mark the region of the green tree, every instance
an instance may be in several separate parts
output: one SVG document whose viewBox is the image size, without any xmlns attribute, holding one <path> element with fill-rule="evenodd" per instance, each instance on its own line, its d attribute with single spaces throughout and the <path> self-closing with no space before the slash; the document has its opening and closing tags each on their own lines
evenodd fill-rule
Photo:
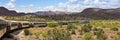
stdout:
<svg viewBox="0 0 120 40">
<path fill-rule="evenodd" d="M 116 31 L 118 31 L 118 28 L 117 27 L 113 27 L 112 29 L 111 27 L 111 30 Z"/>
<path fill-rule="evenodd" d="M 48 23 L 48 27 L 57 27 L 58 25 L 58 23 Z"/>
<path fill-rule="evenodd" d="M 70 34 L 69 31 L 64 30 L 60 29 L 51 29 L 53 30 L 49 30 L 46 34 L 42 35 L 45 37 L 44 40 L 71 40 Z"/>
<path fill-rule="evenodd" d="M 31 34 L 29 30 L 27 29 L 25 29 L 24 32 L 26 36 Z"/>
<path fill-rule="evenodd" d="M 67 28 L 68 30 L 72 30 L 76 28 L 75 25 L 71 24 L 68 24 Z"/>
<path fill-rule="evenodd" d="M 94 39 L 93 34 L 88 32 L 89 33 L 85 33 L 84 36 L 83 40 L 95 40 L 95 37 Z"/>
<path fill-rule="evenodd" d="M 103 29 L 98 29 L 96 32 L 97 39 L 102 40 L 106 40 L 107 38 L 107 36 L 105 36 Z"/>
<path fill-rule="evenodd" d="M 84 32 L 90 32 L 92 28 L 93 27 L 89 24 L 87 24 L 83 26 L 82 29 Z"/>
</svg>

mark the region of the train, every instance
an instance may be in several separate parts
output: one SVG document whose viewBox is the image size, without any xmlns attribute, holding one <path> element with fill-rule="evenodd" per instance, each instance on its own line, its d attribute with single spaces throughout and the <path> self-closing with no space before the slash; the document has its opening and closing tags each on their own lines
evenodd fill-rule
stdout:
<svg viewBox="0 0 120 40">
<path fill-rule="evenodd" d="M 34 22 L 22 21 L 9 21 L 9 24 L 5 25 L 8 27 L 10 26 L 10 30 L 13 30 L 18 28 L 29 27 L 36 27 L 34 26 L 43 27 L 47 27 L 47 23 L 45 22 Z"/>
<path fill-rule="evenodd" d="M 4 20 L 0 19 L 0 38 L 7 32 L 9 32 L 11 30 L 17 29 L 25 27 L 32 27 L 36 26 L 43 27 L 47 27 L 47 23 L 45 22 L 34 22 L 22 21 L 16 21 Z"/>
<path fill-rule="evenodd" d="M 6 31 L 6 26 L 7 22 L 4 20 L 6 19 L 0 18 L 0 37 L 2 37 Z"/>
<path fill-rule="evenodd" d="M 2 18 L 0 18 L 0 39 L 4 34 L 4 33 L 8 32 L 8 31 L 20 28 L 25 27 L 36 27 L 34 26 L 41 27 L 47 27 L 48 23 L 47 25 L 47 22 L 34 22 L 22 21 L 16 21 L 10 20 L 6 20 Z M 61 25 L 67 25 L 73 23 L 80 23 L 79 21 L 75 21 L 65 22 L 59 21 L 58 24 Z M 84 21 L 84 19 L 81 23 L 89 23 L 89 20 L 85 21 L 87 20 Z"/>
</svg>

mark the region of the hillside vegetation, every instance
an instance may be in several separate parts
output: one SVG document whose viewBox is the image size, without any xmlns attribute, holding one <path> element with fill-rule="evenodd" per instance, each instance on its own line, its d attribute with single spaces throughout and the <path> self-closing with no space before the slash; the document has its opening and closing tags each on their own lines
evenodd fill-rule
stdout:
<svg viewBox="0 0 120 40">
<path fill-rule="evenodd" d="M 37 39 L 46 40 L 119 40 L 120 38 L 120 24 L 119 26 L 120 22 L 119 24 L 120 21 L 118 20 L 91 20 L 89 24 L 74 23 L 72 24 L 64 25 L 60 26 L 62 25 L 58 25 L 56 22 L 56 24 L 50 23 L 47 25 L 56 25 L 57 24 L 57 26 L 52 27 L 54 26 L 40 27 L 34 27 L 26 30 L 29 32 L 29 35 L 26 36 L 27 39 L 25 40 L 29 39 L 28 40 L 32 39 L 31 40 Z"/>
</svg>

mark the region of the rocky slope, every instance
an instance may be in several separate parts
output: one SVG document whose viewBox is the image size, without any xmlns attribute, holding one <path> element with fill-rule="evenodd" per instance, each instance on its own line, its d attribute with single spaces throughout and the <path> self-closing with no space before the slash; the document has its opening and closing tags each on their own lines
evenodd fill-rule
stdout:
<svg viewBox="0 0 120 40">
<path fill-rule="evenodd" d="M 120 19 L 120 8 L 112 9 L 106 9 L 94 8 L 88 8 L 84 10 L 81 12 L 81 15 L 84 15 L 84 17 L 96 19 Z"/>
<path fill-rule="evenodd" d="M 4 7 L 0 7 L 0 16 L 18 16 L 31 15 L 36 15 L 33 13 L 23 13 L 25 12 L 19 13 L 13 10 L 9 10 Z"/>
<path fill-rule="evenodd" d="M 0 16 L 9 16 L 18 15 L 16 13 L 18 12 L 15 11 L 10 11 L 7 9 L 3 7 L 0 7 Z"/>
</svg>

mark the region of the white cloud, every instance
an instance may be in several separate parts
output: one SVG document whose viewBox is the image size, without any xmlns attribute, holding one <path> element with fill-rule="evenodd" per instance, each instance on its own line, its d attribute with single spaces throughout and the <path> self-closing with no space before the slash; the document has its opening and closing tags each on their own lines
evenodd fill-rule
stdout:
<svg viewBox="0 0 120 40">
<path fill-rule="evenodd" d="M 22 5 L 18 6 L 21 7 L 16 9 L 18 13 L 19 12 L 26 12 L 24 13 L 30 12 L 34 12 L 39 8 L 35 8 L 33 4 L 30 4 L 26 5 Z"/>
<path fill-rule="evenodd" d="M 15 0 L 11 0 L 8 2 L 15 2 Z"/>
<path fill-rule="evenodd" d="M 94 3 L 97 4 L 99 3 L 99 0 L 95 0 Z"/>
<path fill-rule="evenodd" d="M 116 8 L 120 7 L 119 3 L 120 5 L 120 0 L 69 0 L 68 2 L 64 3 L 59 3 L 58 6 L 59 7 L 64 10 L 70 12 L 77 12 L 81 11 L 86 8 L 92 8 L 90 7 L 101 8 L 108 8 L 106 9 L 111 8 Z M 75 3 L 75 4 L 74 5 L 74 3 Z"/>
<path fill-rule="evenodd" d="M 84 3 L 89 3 L 91 1 L 89 0 L 84 0 Z"/>
<path fill-rule="evenodd" d="M 30 4 L 26 5 L 21 5 L 19 6 L 25 8 L 30 7 L 34 7 L 34 5 L 33 4 Z"/>
<path fill-rule="evenodd" d="M 67 2 L 63 3 L 61 2 L 57 4 L 59 5 L 56 6 L 52 5 L 44 7 L 39 7 L 39 8 L 34 6 L 33 4 L 23 5 L 19 6 L 22 7 L 20 9 L 16 9 L 17 11 L 22 12 L 34 12 L 39 10 L 40 11 L 50 11 L 48 10 L 57 11 L 61 11 L 74 12 L 79 12 L 85 9 L 86 8 L 94 7 L 97 8 L 115 8 L 120 7 L 119 3 L 120 5 L 120 0 L 68 0 Z M 14 5 L 15 0 L 11 0 L 4 6 L 10 9 L 14 9 L 15 7 L 15 3 Z"/>
<path fill-rule="evenodd" d="M 79 0 L 69 0 L 69 2 L 74 2 Z"/>
<path fill-rule="evenodd" d="M 43 8 L 41 7 L 37 10 L 42 11 L 51 11 L 49 10 L 56 11 L 66 11 L 62 9 L 64 8 L 60 8 L 55 6 L 48 6 Z"/>
<path fill-rule="evenodd" d="M 28 6 L 32 7 L 35 5 L 31 4 Z"/>
<path fill-rule="evenodd" d="M 39 11 L 37 10 L 42 11 L 50 11 L 48 10 L 57 11 L 61 11 L 74 12 L 79 12 L 85 9 L 86 8 L 92 8 L 90 7 L 94 8 L 92 7 L 97 8 L 115 8 L 120 7 L 120 6 L 117 6 L 120 4 L 120 0 L 68 0 L 67 2 L 63 3 L 61 2 L 57 4 L 59 5 L 55 6 L 51 5 L 49 6 L 36 8 L 33 8 L 31 7 L 35 5 L 32 4 L 28 5 L 24 5 L 23 8 L 25 6 L 26 9 L 23 9 L 28 11 L 26 12 L 35 11 Z M 27 9 L 27 7 L 28 7 L 28 8 Z"/>
<path fill-rule="evenodd" d="M 4 6 L 9 9 L 15 9 L 15 3 L 14 5 L 15 0 L 8 0 L 10 1 L 6 4 Z"/>
<path fill-rule="evenodd" d="M 15 10 L 18 12 L 25 12 L 26 13 L 31 12 L 35 12 L 37 10 L 34 8 L 30 7 L 26 7 L 24 8 L 20 8 L 19 10 L 19 8 Z"/>
<path fill-rule="evenodd" d="M 14 9 L 15 7 L 16 6 L 12 3 L 8 3 L 4 6 L 10 9 Z"/>
<path fill-rule="evenodd" d="M 78 0 L 69 0 L 68 2 L 64 3 L 60 2 L 57 6 L 47 6 L 39 9 L 39 10 L 43 10 L 48 11 L 48 10 L 57 11 L 61 11 L 74 12 L 79 12 L 86 7 L 87 7 L 86 5 L 83 9 L 83 5 L 79 4 L 80 3 L 76 4 L 71 4 L 77 1 L 80 1 Z"/>
</svg>

